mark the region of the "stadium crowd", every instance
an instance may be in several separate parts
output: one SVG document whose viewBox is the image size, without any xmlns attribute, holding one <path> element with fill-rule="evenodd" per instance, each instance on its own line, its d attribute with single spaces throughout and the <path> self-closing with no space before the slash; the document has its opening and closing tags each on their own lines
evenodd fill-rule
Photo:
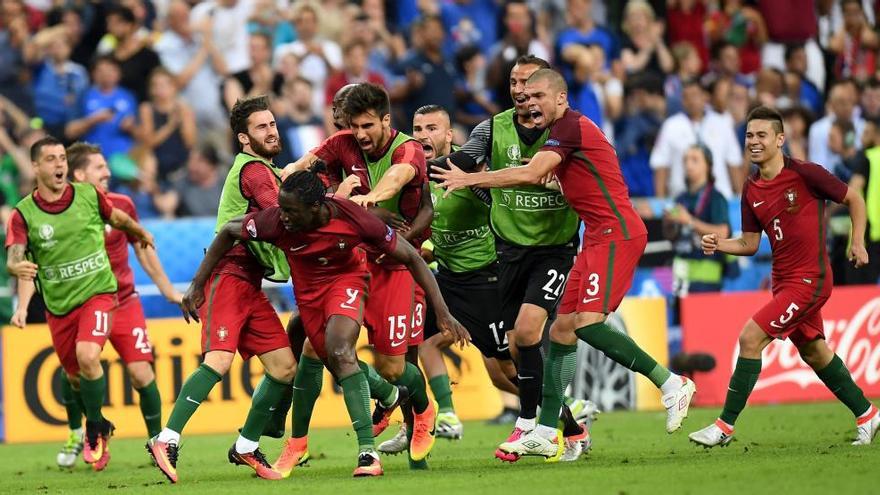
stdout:
<svg viewBox="0 0 880 495">
<path fill-rule="evenodd" d="M 0 14 L 0 189 L 5 220 L 11 207 L 34 186 L 26 150 L 47 132 L 67 142 L 83 140 L 102 146 L 113 172 L 112 190 L 132 197 L 142 218 L 215 215 L 224 174 L 235 148 L 228 127 L 228 109 L 240 96 L 269 94 L 282 133 L 283 151 L 276 164 L 292 163 L 334 131 L 328 104 L 337 90 L 348 83 L 368 81 L 385 85 L 392 99 L 395 127 L 408 131 L 414 110 L 429 103 L 447 108 L 456 126 L 455 142 L 462 143 L 475 124 L 511 105 L 507 77 L 518 56 L 532 54 L 551 61 L 568 78 L 570 105 L 596 122 L 615 145 L 632 198 L 668 198 L 691 208 L 666 208 L 664 215 L 673 240 L 694 231 L 694 218 L 712 225 L 727 224 L 720 200 L 738 197 L 748 167 L 743 152 L 746 113 L 759 103 L 780 109 L 785 116 L 787 151 L 792 157 L 814 161 L 865 192 L 871 214 L 871 253 L 880 247 L 880 192 L 875 135 L 880 116 L 880 84 L 876 62 L 880 39 L 875 29 L 876 2 L 869 0 L 727 0 L 592 1 L 408 0 L 393 1 L 181 0 L 3 0 Z M 693 194 L 693 173 L 714 181 L 712 208 Z M 687 150 L 697 143 L 703 150 L 705 172 L 688 172 Z M 638 212 L 646 219 L 660 214 L 637 199 Z M 876 282 L 877 270 L 871 270 L 850 282 Z M 844 244 L 845 225 L 836 238 Z"/>
</svg>

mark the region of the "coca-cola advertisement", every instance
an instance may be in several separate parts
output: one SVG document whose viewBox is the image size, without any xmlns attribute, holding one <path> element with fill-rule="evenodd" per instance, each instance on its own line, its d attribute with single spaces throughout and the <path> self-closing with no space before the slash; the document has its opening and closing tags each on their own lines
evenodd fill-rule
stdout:
<svg viewBox="0 0 880 495">
<path fill-rule="evenodd" d="M 729 379 L 738 355 L 738 336 L 746 321 L 771 298 L 770 292 L 747 292 L 688 296 L 683 302 L 682 315 L 683 350 L 688 353 L 708 353 L 715 357 L 717 365 L 711 372 L 699 373 L 694 377 L 699 391 L 695 397 L 697 405 L 715 406 L 724 404 Z M 829 345 L 846 364 L 858 384 L 869 397 L 880 397 L 880 287 L 876 286 L 837 287 L 822 310 L 825 334 Z M 750 398 L 750 403 L 781 403 L 834 399 L 833 395 L 821 382 L 810 367 L 801 360 L 797 351 L 790 341 L 775 340 L 764 350 L 762 373 Z"/>
</svg>

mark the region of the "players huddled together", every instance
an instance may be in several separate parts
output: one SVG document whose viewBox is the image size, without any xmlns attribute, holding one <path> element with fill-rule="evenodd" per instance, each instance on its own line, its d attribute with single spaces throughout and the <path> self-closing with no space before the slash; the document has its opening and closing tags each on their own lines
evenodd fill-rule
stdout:
<svg viewBox="0 0 880 495">
<path fill-rule="evenodd" d="M 411 469 L 425 469 L 436 437 L 461 438 L 464 428 L 456 413 L 442 349 L 473 344 L 480 352 L 493 385 L 520 398 L 520 412 L 512 433 L 496 447 L 494 457 L 512 463 L 527 455 L 562 461 L 576 460 L 591 444 L 589 428 L 598 411 L 594 403 L 564 395 L 575 373 L 578 340 L 597 349 L 617 363 L 648 378 L 661 392 L 667 434 L 680 430 L 697 388 L 692 380 L 673 373 L 605 321 L 626 295 L 647 242 L 647 229 L 631 203 L 614 148 L 591 120 L 569 107 L 566 81 L 541 58 L 523 55 L 510 72 L 510 94 L 514 106 L 478 124 L 462 147 L 453 146 L 450 117 L 441 106 L 429 105 L 414 111 L 412 137 L 392 128 L 388 93 L 370 82 L 344 86 L 332 101 L 332 114 L 338 131 L 293 164 L 273 163 L 282 145 L 267 97 L 241 98 L 232 109 L 229 123 L 240 148 L 223 186 L 214 237 L 184 296 L 176 292 L 160 266 L 150 233 L 140 225 L 131 200 L 106 191 L 110 172 L 99 148 L 82 142 L 66 148 L 49 136 L 30 148 L 37 188 L 17 205 L 7 228 L 8 271 L 19 280 L 14 325 L 25 325 L 29 300 L 39 288 L 45 301 L 53 343 L 67 378 L 61 385 L 71 433 L 56 462 L 71 467 L 79 455 L 98 472 L 108 465 L 113 424 L 100 413 L 107 384 L 98 359 L 108 338 L 123 360 L 137 392 L 149 438 L 146 448 L 156 467 L 172 482 L 177 482 L 181 435 L 186 423 L 229 369 L 236 351 L 245 359 L 257 356 L 265 370 L 227 460 L 252 468 L 261 479 L 282 479 L 309 459 L 308 429 L 326 367 L 341 390 L 357 441 L 355 477 L 383 475 L 380 453 L 407 452 Z M 769 236 L 773 257 L 772 300 L 745 323 L 739 339 L 739 354 L 720 418 L 688 436 L 702 446 L 727 445 L 761 369 L 761 351 L 774 339 L 792 339 L 802 358 L 856 417 L 858 445 L 870 444 L 880 427 L 880 412 L 866 398 L 824 339 L 820 309 L 832 292 L 831 270 L 825 246 L 824 200 L 846 204 L 854 226 L 849 256 L 857 268 L 869 262 L 863 241 L 867 210 L 861 195 L 817 165 L 783 156 L 784 132 L 779 112 L 759 106 L 747 118 L 746 151 L 755 168 L 743 187 L 741 237 L 723 240 L 713 233 L 702 237 L 703 252 L 754 255 L 763 231 Z M 200 322 L 203 363 L 186 379 L 164 426 L 152 366 L 152 350 L 128 259 L 128 243 L 163 295 L 182 306 L 185 319 Z M 260 286 L 263 279 L 292 282 L 299 313 L 285 327 Z M 292 427 L 278 459 L 271 463 L 259 448 L 260 436 L 283 438 L 289 413 Z M 363 326 L 375 351 L 372 365 L 360 359 L 355 346 Z M 405 420 L 392 439 L 375 444 L 399 407 Z M 541 350 L 549 319 L 549 353 Z"/>
</svg>

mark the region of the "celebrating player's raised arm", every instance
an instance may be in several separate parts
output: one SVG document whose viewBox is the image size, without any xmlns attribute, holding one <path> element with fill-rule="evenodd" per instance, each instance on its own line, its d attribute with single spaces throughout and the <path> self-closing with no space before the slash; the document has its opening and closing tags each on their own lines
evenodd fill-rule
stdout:
<svg viewBox="0 0 880 495">
<path fill-rule="evenodd" d="M 496 187 L 506 187 L 520 185 L 537 185 L 542 184 L 547 176 L 562 162 L 562 158 L 557 153 L 548 151 L 540 151 L 534 155 L 526 166 L 508 168 L 501 170 L 467 173 L 455 166 L 452 162 L 448 161 L 449 169 L 433 166 L 433 175 L 441 187 L 446 189 L 445 197 L 456 190 L 472 186 L 485 188 Z"/>
<path fill-rule="evenodd" d="M 703 251 L 705 255 L 712 255 L 717 251 L 723 253 L 741 256 L 749 256 L 753 255 L 757 252 L 760 242 L 761 236 L 761 232 L 743 232 L 740 238 L 718 239 L 718 234 L 707 234 L 702 237 L 701 243 Z"/>
<path fill-rule="evenodd" d="M 226 223 L 217 234 L 207 250 L 204 258 L 198 268 L 189 287 L 183 297 L 181 304 L 185 320 L 189 323 L 190 316 L 194 321 L 199 322 L 198 309 L 205 302 L 204 287 L 212 271 L 223 256 L 232 249 L 236 241 L 244 240 L 241 233 L 244 216 L 239 216 Z"/>
<path fill-rule="evenodd" d="M 407 184 L 416 176 L 416 170 L 412 165 L 405 163 L 399 163 L 391 166 L 369 193 L 365 195 L 351 197 L 350 199 L 359 205 L 367 207 L 392 198 Z"/>
</svg>

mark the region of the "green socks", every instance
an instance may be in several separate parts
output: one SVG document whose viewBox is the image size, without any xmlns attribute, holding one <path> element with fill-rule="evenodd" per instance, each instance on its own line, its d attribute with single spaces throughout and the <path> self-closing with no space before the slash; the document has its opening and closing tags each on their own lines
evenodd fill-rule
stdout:
<svg viewBox="0 0 880 495">
<path fill-rule="evenodd" d="M 294 379 L 293 388 L 292 429 L 291 437 L 300 438 L 307 435 L 315 403 L 320 395 L 322 389 L 324 365 L 321 361 L 302 355 L 298 366 L 297 373 Z"/>
<path fill-rule="evenodd" d="M 372 424 L 369 407 L 370 393 L 366 377 L 364 372 L 360 371 L 339 380 L 339 384 L 343 391 L 343 398 L 357 436 L 359 451 L 374 450 L 375 445 L 372 430 Z"/>
<path fill-rule="evenodd" d="M 68 423 L 70 430 L 76 430 L 82 427 L 83 408 L 81 404 L 82 400 L 79 391 L 74 390 L 67 376 L 62 373 L 61 378 L 61 397 L 66 410 Z"/>
<path fill-rule="evenodd" d="M 411 363 L 406 362 L 404 372 L 394 384 L 404 386 L 408 389 L 411 404 L 415 413 L 419 414 L 425 411 L 428 406 L 428 400 L 426 386 L 424 378 L 419 368 Z"/>
<path fill-rule="evenodd" d="M 182 387 L 166 425 L 166 428 L 180 434 L 186 424 L 198 407 L 207 397 L 214 386 L 221 380 L 222 376 L 203 362 L 189 377 Z"/>
<path fill-rule="evenodd" d="M 870 402 L 865 398 L 863 392 L 853 380 L 849 371 L 841 359 L 836 354 L 831 362 L 824 368 L 815 372 L 820 379 L 844 405 L 846 405 L 857 418 L 866 412 L 871 406 Z"/>
<path fill-rule="evenodd" d="M 86 420 L 92 422 L 99 422 L 103 420 L 101 412 L 106 392 L 106 375 L 102 374 L 100 377 L 94 380 L 89 380 L 80 374 L 80 391 L 82 398 Z"/>
<path fill-rule="evenodd" d="M 439 408 L 439 413 L 454 412 L 454 407 L 452 397 L 452 392 L 450 386 L 450 381 L 447 374 L 442 374 L 429 379 L 429 385 L 438 404 Z"/>
<path fill-rule="evenodd" d="M 396 387 L 383 378 L 373 367 L 362 361 L 358 361 L 359 366 L 363 372 L 368 382 L 371 397 L 380 401 L 383 406 L 391 406 L 397 398 L 397 391 Z"/>
<path fill-rule="evenodd" d="M 149 438 L 151 438 L 159 433 L 162 427 L 161 422 L 161 398 L 155 380 L 142 388 L 137 390 L 140 399 L 139 404 L 146 426 Z"/>
<path fill-rule="evenodd" d="M 241 431 L 241 436 L 246 439 L 251 441 L 258 442 L 266 423 L 272 414 L 272 410 L 278 403 L 285 389 L 291 386 L 291 384 L 280 381 L 266 373 L 254 392 L 249 412 Z"/>
<path fill-rule="evenodd" d="M 671 375 L 668 369 L 660 365 L 649 355 L 642 350 L 629 336 L 610 327 L 605 322 L 600 322 L 576 330 L 576 334 L 579 338 L 595 348 L 600 350 L 607 356 L 619 364 L 648 378 L 659 388 Z"/>
<path fill-rule="evenodd" d="M 738 416 L 745 407 L 747 400 L 757 381 L 761 370 L 762 364 L 761 359 L 753 359 L 738 357 L 734 371 L 731 377 L 725 402 L 720 418 L 724 422 L 729 425 L 733 426 Z"/>
<path fill-rule="evenodd" d="M 577 344 L 569 345 L 551 342 L 549 356 L 545 361 L 543 379 L 542 405 L 539 423 L 546 426 L 556 429 L 558 424 L 560 411 L 563 403 L 564 391 L 573 378 L 576 370 L 577 360 Z"/>
</svg>

